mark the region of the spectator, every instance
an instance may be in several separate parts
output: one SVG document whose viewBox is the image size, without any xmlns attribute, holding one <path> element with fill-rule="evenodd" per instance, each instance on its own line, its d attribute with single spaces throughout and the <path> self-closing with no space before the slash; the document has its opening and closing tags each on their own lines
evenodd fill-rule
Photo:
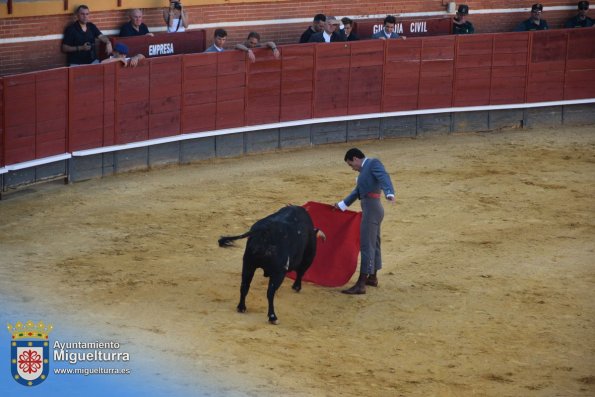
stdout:
<svg viewBox="0 0 595 397">
<path fill-rule="evenodd" d="M 223 47 L 226 41 L 227 36 L 227 32 L 223 29 L 218 28 L 214 32 L 214 43 L 204 51 L 205 53 L 218 52 L 222 52 L 224 51 L 224 47 Z"/>
<path fill-rule="evenodd" d="M 130 21 L 121 27 L 119 36 L 122 37 L 140 36 L 145 35 L 153 36 L 153 34 L 149 32 L 148 28 L 143 22 L 143 12 L 139 8 L 130 10 L 129 15 Z"/>
<path fill-rule="evenodd" d="M 589 8 L 589 1 L 578 1 L 578 14 L 574 17 L 570 19 L 565 23 L 564 27 L 567 28 L 593 27 L 595 21 L 591 18 L 587 16 L 587 11 Z"/>
<path fill-rule="evenodd" d="M 75 12 L 77 20 L 65 29 L 61 50 L 67 54 L 67 62 L 69 66 L 99 63 L 96 52 L 96 45 L 95 40 L 97 39 L 106 44 L 106 55 L 112 54 L 112 47 L 108 37 L 103 34 L 93 23 L 89 22 L 89 8 L 85 5 L 80 5 Z"/>
<path fill-rule="evenodd" d="M 167 32 L 171 33 L 176 32 L 184 32 L 188 27 L 188 16 L 181 3 L 181 1 L 175 0 L 170 0 L 170 5 L 168 9 L 163 11 L 163 17 L 167 27 Z"/>
<path fill-rule="evenodd" d="M 310 42 L 324 42 L 328 43 L 331 42 L 346 41 L 345 36 L 337 30 L 340 24 L 338 20 L 333 16 L 328 16 L 324 24 L 324 30 L 320 32 L 311 35 L 309 41 Z"/>
<path fill-rule="evenodd" d="M 313 34 L 318 33 L 323 31 L 326 20 L 326 16 L 323 14 L 318 14 L 314 16 L 312 25 L 301 35 L 299 43 L 308 43 L 310 38 Z"/>
<path fill-rule="evenodd" d="M 372 35 L 372 38 L 379 39 L 395 39 L 399 38 L 406 39 L 406 36 L 401 36 L 395 31 L 396 23 L 396 19 L 393 15 L 388 15 L 383 22 L 383 29 L 380 31 Z"/>
<path fill-rule="evenodd" d="M 360 40 L 358 36 L 354 33 L 352 32 L 354 23 L 352 22 L 354 21 L 347 17 L 343 17 L 341 21 L 343 25 L 343 34 L 345 37 L 347 42 L 348 41 L 356 41 Z"/>
<path fill-rule="evenodd" d="M 116 43 L 113 52 L 111 56 L 100 63 L 104 63 L 121 62 L 125 66 L 135 67 L 138 65 L 139 61 L 145 58 L 142 54 L 138 54 L 132 57 L 128 57 L 128 48 L 125 44 L 121 43 Z"/>
<path fill-rule="evenodd" d="M 538 3 L 532 5 L 530 18 L 522 22 L 516 27 L 515 31 L 524 31 L 547 30 L 548 26 L 546 20 L 542 19 L 541 16 L 543 9 L 542 4 Z"/>
<path fill-rule="evenodd" d="M 457 12 L 455 17 L 453 19 L 453 34 L 470 34 L 474 33 L 474 28 L 472 23 L 465 19 L 468 14 L 470 8 L 466 5 L 460 5 Z"/>
<path fill-rule="evenodd" d="M 241 43 L 236 45 L 236 49 L 241 50 L 247 52 L 249 58 L 251 62 L 255 62 L 256 58 L 252 50 L 254 48 L 259 48 L 264 46 L 260 43 L 260 35 L 256 32 L 250 32 L 245 42 L 242 45 Z M 275 58 L 279 60 L 280 54 L 275 43 L 273 42 L 268 42 L 263 44 L 271 49 Z"/>
</svg>

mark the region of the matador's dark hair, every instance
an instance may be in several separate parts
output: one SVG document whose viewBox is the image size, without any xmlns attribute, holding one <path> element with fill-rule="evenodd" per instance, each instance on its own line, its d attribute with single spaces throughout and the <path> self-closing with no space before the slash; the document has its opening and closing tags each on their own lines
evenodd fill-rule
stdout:
<svg viewBox="0 0 595 397">
<path fill-rule="evenodd" d="M 352 148 L 347 151 L 345 155 L 344 161 L 351 161 L 355 158 L 363 159 L 365 157 L 364 153 L 360 150 L 356 148 Z"/>
</svg>

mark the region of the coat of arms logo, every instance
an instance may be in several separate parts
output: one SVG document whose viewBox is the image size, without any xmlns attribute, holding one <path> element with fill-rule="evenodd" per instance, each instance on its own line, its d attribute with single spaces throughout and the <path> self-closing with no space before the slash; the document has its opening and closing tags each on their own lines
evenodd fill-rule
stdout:
<svg viewBox="0 0 595 397">
<path fill-rule="evenodd" d="M 35 386 L 46 380 L 49 373 L 49 334 L 53 329 L 53 325 L 46 325 L 42 320 L 36 324 L 32 321 L 28 321 L 24 324 L 19 321 L 14 325 L 8 323 L 7 328 L 11 335 L 11 370 L 13 379 L 24 386 Z"/>
</svg>

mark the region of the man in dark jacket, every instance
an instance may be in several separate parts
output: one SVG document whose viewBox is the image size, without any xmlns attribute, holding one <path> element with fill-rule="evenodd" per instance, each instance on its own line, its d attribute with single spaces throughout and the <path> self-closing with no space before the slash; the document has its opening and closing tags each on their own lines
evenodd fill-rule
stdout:
<svg viewBox="0 0 595 397">
<path fill-rule="evenodd" d="M 515 31 L 527 31 L 544 30 L 548 30 L 549 28 L 546 20 L 542 19 L 541 17 L 543 9 L 543 5 L 538 3 L 532 5 L 530 18 L 522 22 L 516 27 Z"/>
<path fill-rule="evenodd" d="M 345 36 L 340 32 L 338 30 L 340 23 L 334 16 L 328 16 L 324 26 L 324 30 L 318 33 L 314 34 L 310 37 L 309 42 L 331 42 L 346 41 Z"/>
<path fill-rule="evenodd" d="M 80 5 L 75 12 L 77 20 L 66 28 L 64 34 L 61 50 L 67 54 L 67 61 L 69 66 L 85 64 L 99 63 L 95 43 L 96 39 L 104 43 L 106 47 L 106 55 L 112 54 L 112 46 L 107 36 L 103 35 L 102 33 L 93 23 L 89 22 L 89 8 L 85 5 Z"/>
<path fill-rule="evenodd" d="M 470 34 L 474 33 L 474 28 L 471 22 L 470 22 L 465 18 L 468 14 L 469 10 L 468 6 L 463 4 L 459 6 L 455 18 L 453 18 L 453 34 Z"/>
<path fill-rule="evenodd" d="M 326 16 L 323 14 L 318 14 L 314 16 L 312 25 L 301 35 L 299 43 L 308 43 L 311 36 L 316 33 L 323 32 L 324 24 L 326 20 Z"/>
<path fill-rule="evenodd" d="M 587 16 L 587 11 L 589 8 L 589 1 L 578 1 L 578 14 L 574 17 L 570 19 L 565 23 L 564 27 L 567 28 L 593 27 L 595 21 L 591 18 Z"/>
</svg>

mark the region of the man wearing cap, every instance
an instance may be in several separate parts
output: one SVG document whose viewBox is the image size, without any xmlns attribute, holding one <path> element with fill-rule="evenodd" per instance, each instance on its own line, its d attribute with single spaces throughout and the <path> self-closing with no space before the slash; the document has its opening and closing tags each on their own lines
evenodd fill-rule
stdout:
<svg viewBox="0 0 595 397">
<path fill-rule="evenodd" d="M 360 247 L 361 257 L 359 278 L 354 286 L 341 292 L 351 295 L 366 294 L 366 286 L 378 287 L 377 272 L 382 268 L 381 249 L 381 238 L 380 233 L 381 225 L 384 215 L 384 210 L 381 203 L 382 191 L 387 200 L 393 204 L 395 203 L 395 191 L 390 177 L 381 161 L 374 158 L 367 158 L 362 151 L 357 148 L 352 148 L 345 153 L 344 160 L 351 169 L 359 173 L 356 182 L 356 186 L 350 194 L 341 201 L 333 205 L 338 209 L 344 211 L 359 198 L 362 210 L 360 230 Z"/>
<path fill-rule="evenodd" d="M 93 23 L 89 22 L 89 8 L 85 5 L 81 5 L 75 10 L 76 21 L 65 29 L 61 50 L 67 54 L 67 62 L 69 66 L 98 63 L 95 42 L 96 39 L 104 43 L 106 52 L 108 55 L 112 53 L 112 47 L 108 37 L 103 34 Z"/>
<path fill-rule="evenodd" d="M 102 61 L 101 63 L 105 63 L 120 62 L 125 66 L 135 67 L 138 65 L 139 61 L 145 58 L 142 54 L 138 54 L 132 57 L 128 57 L 129 49 L 125 44 L 121 43 L 116 43 L 113 50 L 112 55 L 108 58 Z"/>
<path fill-rule="evenodd" d="M 474 28 L 471 22 L 465 19 L 469 11 L 469 7 L 463 4 L 459 6 L 456 15 L 453 19 L 453 34 L 470 34 L 474 33 Z"/>
<path fill-rule="evenodd" d="M 399 38 L 403 39 L 407 38 L 404 36 L 400 36 L 396 31 L 396 19 L 393 15 L 389 15 L 384 18 L 383 24 L 383 29 L 380 31 L 372 35 L 372 38 L 385 40 L 388 39 L 395 39 Z"/>
<path fill-rule="evenodd" d="M 310 36 L 309 42 L 317 42 L 324 43 L 345 41 L 345 36 L 341 33 L 338 30 L 340 23 L 334 16 L 327 16 L 323 31 L 314 34 Z"/>
<path fill-rule="evenodd" d="M 567 28 L 593 27 L 595 21 L 591 18 L 587 16 L 587 11 L 589 8 L 589 1 L 578 1 L 578 14 L 574 17 L 570 19 L 565 23 L 564 27 Z"/>
<path fill-rule="evenodd" d="M 323 31 L 326 20 L 326 16 L 323 14 L 315 14 L 312 25 L 301 35 L 299 43 L 308 43 L 310 38 L 312 35 Z"/>
<path fill-rule="evenodd" d="M 549 28 L 546 20 L 542 19 L 541 16 L 543 9 L 543 5 L 538 3 L 532 5 L 531 12 L 531 17 L 521 23 L 516 27 L 515 31 L 525 31 L 546 30 Z"/>
<path fill-rule="evenodd" d="M 132 9 L 129 13 L 129 17 L 130 21 L 121 27 L 119 37 L 126 37 L 139 36 L 146 35 L 153 36 L 153 34 L 149 32 L 148 28 L 143 22 L 143 14 L 142 10 L 138 9 Z"/>
</svg>

